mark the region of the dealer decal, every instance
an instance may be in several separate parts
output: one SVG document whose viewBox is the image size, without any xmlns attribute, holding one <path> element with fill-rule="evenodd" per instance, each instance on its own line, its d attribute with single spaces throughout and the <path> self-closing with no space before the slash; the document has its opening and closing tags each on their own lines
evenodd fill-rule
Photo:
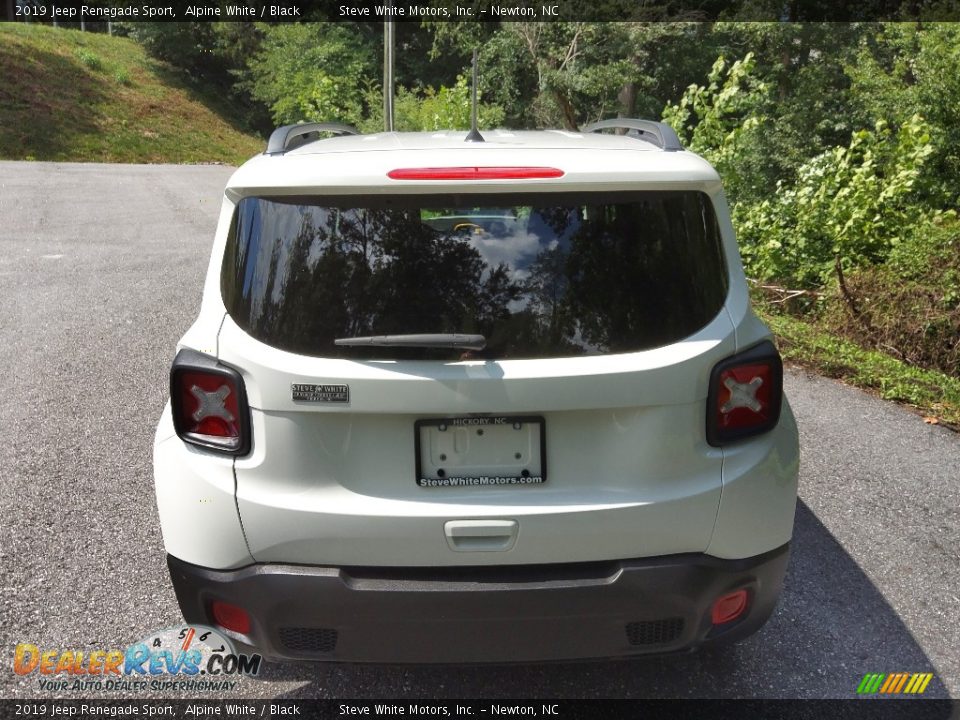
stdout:
<svg viewBox="0 0 960 720">
<path fill-rule="evenodd" d="M 349 386 L 344 384 L 291 384 L 292 401 L 322 403 L 349 403 Z"/>
</svg>

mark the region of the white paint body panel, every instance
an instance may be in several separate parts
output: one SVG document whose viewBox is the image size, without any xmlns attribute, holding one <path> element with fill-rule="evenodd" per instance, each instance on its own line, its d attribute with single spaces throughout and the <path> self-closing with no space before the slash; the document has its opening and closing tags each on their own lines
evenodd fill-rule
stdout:
<svg viewBox="0 0 960 720">
<path fill-rule="evenodd" d="M 257 351 L 259 343 L 226 325 L 221 338 L 221 360 L 237 367 L 254 368 L 247 388 L 256 380 L 261 386 L 256 401 L 252 392 L 254 449 L 249 457 L 236 460 L 238 504 L 252 555 L 258 561 L 343 565 L 448 565 L 567 562 L 703 551 L 709 543 L 720 497 L 722 452 L 705 444 L 703 424 L 708 368 L 733 351 L 729 322 L 722 313 L 707 329 L 728 338 L 698 339 L 654 351 L 594 359 L 601 372 L 590 374 L 586 360 L 434 364 L 436 377 L 428 375 L 428 364 L 395 363 L 396 369 L 369 366 L 381 364 L 309 359 L 313 367 L 297 366 L 293 374 L 282 361 L 270 368 L 256 363 L 243 350 Z M 477 414 L 543 414 L 546 424 L 547 482 L 540 486 L 499 488 L 422 488 L 415 484 L 414 421 L 421 418 Z M 443 533 L 446 521 L 481 518 L 518 521 L 518 540 L 508 553 L 468 555 L 450 550 Z M 349 407 L 297 406 L 290 400 L 289 384 L 306 380 L 322 383 L 346 382 L 352 387 Z"/>
<path fill-rule="evenodd" d="M 228 184 L 208 271 L 200 317 L 179 344 L 214 356 L 242 373 L 251 409 L 253 445 L 249 455 L 233 460 L 185 446 L 172 432 L 168 410 L 161 422 L 155 446 L 157 495 L 167 552 L 185 561 L 211 568 L 231 568 L 254 562 L 373 566 L 449 566 L 558 563 L 704 552 L 723 558 L 744 558 L 767 552 L 790 541 L 796 495 L 797 431 L 786 401 L 780 425 L 768 434 L 720 449 L 707 445 L 704 428 L 709 375 L 714 363 L 771 335 L 750 311 L 747 287 L 719 178 L 711 166 L 693 153 L 656 151 L 644 142 L 626 137 L 490 131 L 487 144 L 464 145 L 461 134 L 388 134 L 323 140 L 278 157 L 257 156 L 237 171 Z M 453 363 L 356 361 L 307 357 L 277 350 L 247 335 L 226 313 L 220 294 L 220 267 L 234 205 L 243 196 L 420 192 L 457 192 L 695 189 L 709 194 L 717 211 L 731 285 L 725 307 L 704 329 L 673 345 L 637 353 L 576 358 Z M 547 481 L 542 486 L 422 488 L 415 483 L 414 424 L 417 419 L 488 413 L 545 417 Z M 566 174 L 555 181 L 405 182 L 385 178 L 394 167 L 517 165 L 560 167 Z M 290 385 L 302 383 L 350 385 L 349 404 L 293 402 Z"/>
<path fill-rule="evenodd" d="M 797 428 L 793 414 L 785 397 L 779 425 L 771 432 L 750 440 L 724 447 L 723 490 L 713 538 L 706 552 L 716 557 L 728 559 L 748 557 L 757 554 L 757 547 L 780 547 L 791 540 L 798 485 L 799 455 Z"/>
<path fill-rule="evenodd" d="M 232 459 L 205 452 L 182 442 L 174 433 L 168 402 L 156 431 L 154 450 L 155 490 L 165 548 L 169 554 L 197 565 L 222 569 L 243 567 L 253 561 L 247 549 L 237 511 Z"/>
</svg>

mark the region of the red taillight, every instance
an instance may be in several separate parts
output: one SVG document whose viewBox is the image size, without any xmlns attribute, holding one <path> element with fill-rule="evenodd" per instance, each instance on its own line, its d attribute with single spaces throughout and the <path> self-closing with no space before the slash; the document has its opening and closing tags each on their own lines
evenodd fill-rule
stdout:
<svg viewBox="0 0 960 720">
<path fill-rule="evenodd" d="M 769 364 L 748 364 L 724 370 L 719 375 L 719 384 L 717 396 L 718 425 L 721 430 L 749 427 L 767 423 L 770 418 L 773 370 Z"/>
<path fill-rule="evenodd" d="M 749 596 L 747 590 L 738 590 L 738 591 L 722 596 L 715 601 L 712 608 L 711 619 L 713 625 L 722 625 L 733 621 L 742 616 L 748 607 Z"/>
<path fill-rule="evenodd" d="M 218 364 L 215 359 L 184 349 L 177 357 L 171 371 L 171 405 L 176 432 L 184 441 L 211 449 L 236 454 L 245 453 L 248 443 L 248 411 L 242 379 L 236 371 Z"/>
<path fill-rule="evenodd" d="M 772 343 L 765 342 L 745 352 L 723 361 L 714 367 L 711 377 L 707 411 L 707 440 L 711 445 L 719 446 L 729 442 L 768 431 L 778 423 L 782 402 L 782 362 Z"/>
<path fill-rule="evenodd" d="M 214 601 L 211 606 L 211 613 L 215 624 L 225 629 L 245 636 L 249 633 L 251 624 L 249 615 L 243 608 L 221 601 Z"/>
<path fill-rule="evenodd" d="M 403 168 L 391 170 L 387 174 L 389 178 L 396 180 L 483 180 L 559 178 L 564 175 L 564 171 L 550 167 L 522 167 L 502 166 L 468 167 L 447 167 Z"/>
<path fill-rule="evenodd" d="M 223 376 L 186 371 L 179 376 L 180 409 L 186 432 L 221 438 L 239 438 L 239 419 L 238 394 L 235 384 Z"/>
</svg>

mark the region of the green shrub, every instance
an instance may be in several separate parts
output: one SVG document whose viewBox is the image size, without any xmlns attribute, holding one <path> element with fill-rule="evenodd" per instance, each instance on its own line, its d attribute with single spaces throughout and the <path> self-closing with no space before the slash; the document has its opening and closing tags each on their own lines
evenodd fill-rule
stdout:
<svg viewBox="0 0 960 720">
<path fill-rule="evenodd" d="M 371 40 L 351 23 L 286 23 L 267 27 L 258 52 L 248 59 L 248 68 L 239 86 L 269 108 L 275 122 L 281 124 L 309 121 L 340 121 L 356 125 L 363 120 L 367 110 L 364 106 L 365 78 L 375 77 L 378 72 Z"/>
<path fill-rule="evenodd" d="M 472 106 L 471 94 L 467 80 L 464 76 L 458 76 L 456 83 L 451 87 L 442 86 L 438 89 L 427 87 L 415 92 L 398 86 L 394 104 L 394 124 L 397 131 L 430 131 L 456 129 L 466 130 L 470 129 Z M 367 93 L 367 104 L 371 109 L 369 118 L 359 125 L 362 131 L 375 132 L 383 130 L 382 87 L 371 85 Z M 505 113 L 499 105 L 485 103 L 478 100 L 478 125 L 482 129 L 499 127 L 503 121 Z"/>
<path fill-rule="evenodd" d="M 742 59 L 729 64 L 722 56 L 713 65 L 706 86 L 690 85 L 677 104 L 668 103 L 662 114 L 663 120 L 676 130 L 685 146 L 709 160 L 724 179 L 725 191 L 734 199 L 749 192 L 743 171 L 748 163 L 749 140 L 751 135 L 761 131 L 766 120 L 762 113 L 769 87 L 755 77 L 755 61 L 751 52 Z"/>
<path fill-rule="evenodd" d="M 820 324 L 824 329 L 850 339 L 863 346 L 887 353 L 911 365 L 934 369 L 955 377 L 960 377 L 960 306 L 948 300 L 946 291 L 935 283 L 904 281 L 887 267 L 879 266 L 864 269 L 850 275 L 846 280 L 849 290 L 857 299 L 858 315 L 851 314 L 844 299 L 833 295 L 828 297 Z"/>
<path fill-rule="evenodd" d="M 767 314 L 763 307 L 759 307 L 761 314 L 777 336 L 779 346 L 785 360 L 800 363 L 830 377 L 840 378 L 859 387 L 874 389 L 885 399 L 896 400 L 913 405 L 925 415 L 933 416 L 945 424 L 960 430 L 960 379 L 932 370 L 918 368 L 893 357 L 889 353 L 866 350 L 848 340 L 788 316 Z"/>
<path fill-rule="evenodd" d="M 103 64 L 99 56 L 92 52 L 84 48 L 78 48 L 76 51 L 76 57 L 83 65 L 94 71 L 101 71 Z"/>
<path fill-rule="evenodd" d="M 917 228 L 930 221 L 932 211 L 915 203 L 911 194 L 932 147 L 925 122 L 916 115 L 895 131 L 880 120 L 873 129 L 854 133 L 849 146 L 830 149 L 801 166 L 795 183 L 778 183 L 774 197 L 758 203 L 736 205 L 733 212 L 748 274 L 755 278 L 780 281 L 793 287 L 820 288 L 837 281 L 843 290 L 845 272 L 885 262 L 894 247 L 917 232 Z"/>
</svg>

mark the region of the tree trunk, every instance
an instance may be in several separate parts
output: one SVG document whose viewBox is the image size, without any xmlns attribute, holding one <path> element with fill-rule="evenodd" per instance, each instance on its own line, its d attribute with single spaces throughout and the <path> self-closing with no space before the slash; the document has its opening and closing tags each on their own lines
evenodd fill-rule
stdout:
<svg viewBox="0 0 960 720">
<path fill-rule="evenodd" d="M 839 289 L 844 300 L 852 314 L 856 319 L 861 319 L 861 312 L 854 297 L 850 292 L 846 283 L 840 256 L 838 254 L 835 258 L 835 270 L 838 280 Z"/>
<path fill-rule="evenodd" d="M 784 49 L 781 54 L 781 71 L 778 83 L 778 93 L 781 101 L 786 99 L 789 89 L 788 84 L 788 80 L 791 69 L 791 63 L 792 59 L 789 50 Z"/>
<path fill-rule="evenodd" d="M 554 90 L 552 93 L 561 111 L 565 129 L 572 131 L 578 131 L 579 129 L 576 118 L 576 113 L 569 99 L 558 90 Z"/>
<path fill-rule="evenodd" d="M 618 95 L 619 108 L 619 117 L 630 118 L 635 117 L 636 111 L 637 88 L 635 83 L 631 82 L 627 82 L 622 87 Z"/>
</svg>

